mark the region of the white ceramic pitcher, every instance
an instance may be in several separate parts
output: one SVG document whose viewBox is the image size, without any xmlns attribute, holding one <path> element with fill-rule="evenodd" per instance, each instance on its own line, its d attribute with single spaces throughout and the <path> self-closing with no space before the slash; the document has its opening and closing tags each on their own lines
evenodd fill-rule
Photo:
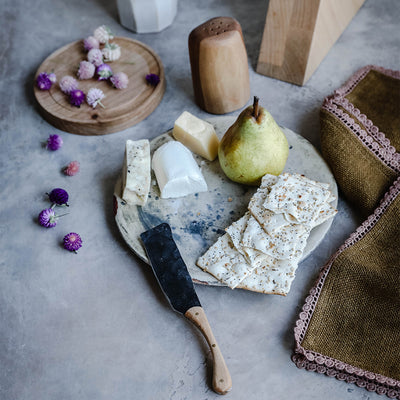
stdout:
<svg viewBox="0 0 400 400">
<path fill-rule="evenodd" d="M 117 0 L 117 5 L 121 24 L 128 29 L 138 33 L 143 33 L 158 32 L 169 26 L 173 21 L 177 12 L 177 0 Z"/>
</svg>

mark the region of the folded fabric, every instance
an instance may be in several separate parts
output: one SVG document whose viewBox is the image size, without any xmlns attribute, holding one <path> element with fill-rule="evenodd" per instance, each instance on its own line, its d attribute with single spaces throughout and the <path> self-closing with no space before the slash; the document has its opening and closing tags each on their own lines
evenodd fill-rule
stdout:
<svg viewBox="0 0 400 400">
<path fill-rule="evenodd" d="M 344 196 L 368 218 L 345 242 L 321 270 L 319 277 L 306 300 L 295 328 L 295 350 L 292 358 L 298 367 L 328 375 L 400 400 L 400 165 L 400 71 L 393 71 L 373 66 L 367 66 L 358 71 L 345 85 L 325 100 L 321 112 L 321 143 L 322 153 L 330 166 Z"/>
<path fill-rule="evenodd" d="M 348 239 L 322 269 L 316 284 L 307 298 L 295 327 L 295 353 L 292 359 L 298 367 L 328 375 L 388 396 L 392 398 L 400 398 L 400 248 L 399 244 L 400 232 L 400 177 L 390 189 L 377 209 Z"/>
<path fill-rule="evenodd" d="M 400 173 L 400 71 L 394 71 L 374 66 L 366 66 L 355 73 L 344 86 L 337 90 L 325 100 L 321 110 L 320 120 L 321 126 L 321 150 L 324 157 L 330 166 L 337 182 L 344 195 L 365 217 L 371 214 L 386 191 Z"/>
</svg>

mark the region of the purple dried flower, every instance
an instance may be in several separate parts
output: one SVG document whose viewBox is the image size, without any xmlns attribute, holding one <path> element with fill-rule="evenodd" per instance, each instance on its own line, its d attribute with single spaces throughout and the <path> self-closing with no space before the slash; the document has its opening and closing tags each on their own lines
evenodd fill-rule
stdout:
<svg viewBox="0 0 400 400">
<path fill-rule="evenodd" d="M 98 49 L 94 48 L 96 49 L 91 49 L 88 53 L 87 57 L 89 62 L 93 64 L 97 67 L 103 64 L 103 55 L 101 50 L 97 48 Z"/>
<path fill-rule="evenodd" d="M 129 80 L 128 76 L 123 72 L 118 72 L 114 74 L 110 79 L 111 82 L 116 89 L 123 89 L 127 88 Z"/>
<path fill-rule="evenodd" d="M 52 83 L 53 84 L 57 82 L 56 74 L 54 73 L 50 73 L 48 76 L 50 80 Z"/>
<path fill-rule="evenodd" d="M 98 80 L 106 80 L 112 76 L 113 75 L 111 67 L 107 64 L 103 63 L 104 64 L 99 65 L 96 70 L 96 75 L 98 76 Z"/>
<path fill-rule="evenodd" d="M 89 36 L 88 38 L 84 39 L 83 45 L 84 43 L 84 49 L 87 51 L 89 51 L 93 49 L 99 49 L 100 45 L 98 40 L 93 36 Z"/>
<path fill-rule="evenodd" d="M 94 108 L 99 104 L 101 107 L 105 108 L 101 101 L 105 96 L 102 90 L 95 88 L 90 88 L 87 95 L 87 103 Z"/>
<path fill-rule="evenodd" d="M 63 141 L 61 137 L 59 135 L 55 134 L 54 135 L 50 135 L 48 139 L 47 140 L 46 148 L 49 150 L 54 151 L 58 150 L 63 145 Z"/>
<path fill-rule="evenodd" d="M 40 225 L 44 227 L 49 228 L 55 227 L 57 223 L 56 221 L 57 217 L 55 214 L 54 210 L 51 208 L 47 209 L 45 209 L 41 211 L 38 217 L 38 221 Z"/>
<path fill-rule="evenodd" d="M 69 196 L 67 192 L 64 189 L 60 188 L 55 188 L 49 193 L 47 193 L 49 197 L 50 202 L 51 202 L 58 205 L 64 205 L 68 206 L 67 201 L 68 203 Z"/>
<path fill-rule="evenodd" d="M 70 104 L 77 107 L 81 107 L 80 106 L 85 100 L 85 96 L 84 92 L 78 89 L 74 90 L 70 93 Z"/>
<path fill-rule="evenodd" d="M 78 87 L 78 83 L 76 79 L 71 76 L 65 76 L 60 80 L 59 84 L 61 91 L 66 94 L 70 94 L 72 91 L 77 89 Z"/>
<path fill-rule="evenodd" d="M 72 232 L 65 236 L 63 240 L 64 244 L 64 248 L 69 251 L 74 252 L 76 253 L 78 249 L 82 247 L 82 240 L 79 234 Z"/>
<path fill-rule="evenodd" d="M 95 71 L 95 65 L 88 61 L 81 61 L 79 67 L 77 74 L 78 78 L 82 80 L 90 79 L 93 78 Z"/>
<path fill-rule="evenodd" d="M 47 73 L 43 72 L 38 75 L 36 81 L 37 87 L 41 90 L 45 91 L 50 89 L 52 85 L 52 82 Z"/>
<path fill-rule="evenodd" d="M 160 81 L 160 79 L 158 75 L 156 74 L 148 74 L 147 76 L 146 74 L 146 79 L 147 83 L 153 86 L 157 86 L 157 85 Z"/>
</svg>

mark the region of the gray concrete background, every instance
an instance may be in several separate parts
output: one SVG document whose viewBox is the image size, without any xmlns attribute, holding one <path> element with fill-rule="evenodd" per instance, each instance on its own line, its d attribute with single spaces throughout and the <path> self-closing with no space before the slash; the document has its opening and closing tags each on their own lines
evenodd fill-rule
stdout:
<svg viewBox="0 0 400 400">
<path fill-rule="evenodd" d="M 203 339 L 190 323 L 170 309 L 149 268 L 134 255 L 123 241 L 114 222 L 112 210 L 113 187 L 121 168 L 125 141 L 129 139 L 152 138 L 167 130 L 182 111 L 186 110 L 205 118 L 209 116 L 194 104 L 187 47 L 187 36 L 192 29 L 209 18 L 221 15 L 233 16 L 241 23 L 249 56 L 251 87 L 279 123 L 302 135 L 319 148 L 319 110 L 322 100 L 359 68 L 370 63 L 394 69 L 399 67 L 399 34 L 400 2 L 396 0 L 367 0 L 364 5 L 306 85 L 299 87 L 256 74 L 255 69 L 266 13 L 266 1 L 217 0 L 180 0 L 178 14 L 172 26 L 157 34 L 134 34 L 120 26 L 115 1 L 1 0 L 0 92 L 0 182 L 1 198 L 0 223 L 0 400 L 39 400 L 214 399 L 219 397 L 210 390 L 209 354 Z M 289 296 L 284 298 L 225 288 L 197 286 L 197 292 L 231 371 L 234 386 L 227 399 L 317 399 L 348 400 L 381 399 L 378 395 L 318 374 L 298 370 L 290 360 L 293 346 L 293 326 L 305 297 L 321 266 L 361 221 L 344 200 L 340 199 L 339 212 L 322 244 L 300 267 Z M 32 92 L 33 77 L 42 60 L 59 47 L 86 36 L 100 24 L 109 25 L 117 34 L 140 40 L 153 48 L 160 56 L 165 66 L 167 89 L 162 103 L 145 121 L 127 130 L 102 137 L 83 137 L 58 131 L 40 117 Z M 37 224 L 37 215 L 47 204 L 45 193 L 55 187 L 64 187 L 70 194 L 70 214 L 62 219 L 55 228 L 46 230 Z M 61 246 L 62 236 L 71 231 L 79 232 L 85 242 L 78 255 L 66 252 Z M 40 144 L 55 132 L 63 137 L 64 147 L 58 152 L 45 151 Z M 64 177 L 60 169 L 71 160 L 80 160 L 81 172 L 73 178 Z"/>
</svg>

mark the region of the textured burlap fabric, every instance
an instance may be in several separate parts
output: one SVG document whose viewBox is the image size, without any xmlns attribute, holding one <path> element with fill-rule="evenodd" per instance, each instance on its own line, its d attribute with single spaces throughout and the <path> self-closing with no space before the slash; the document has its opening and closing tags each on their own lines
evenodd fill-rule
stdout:
<svg viewBox="0 0 400 400">
<path fill-rule="evenodd" d="M 400 180 L 399 167 L 400 155 L 398 151 L 400 142 L 400 96 L 399 73 L 369 66 L 357 72 L 354 77 L 325 101 L 321 114 L 321 141 L 324 154 L 331 166 L 340 188 L 349 200 L 365 214 L 370 215 L 330 259 L 322 269 L 319 277 L 306 300 L 295 329 L 295 339 L 296 345 L 293 360 L 298 367 L 332 376 L 400 400 Z M 386 99 L 387 109 L 380 103 Z"/>
<path fill-rule="evenodd" d="M 400 173 L 400 73 L 373 66 L 367 66 L 358 71 L 346 84 L 326 99 L 321 110 L 321 147 L 322 153 L 332 170 L 343 195 L 365 216 L 370 215 L 377 206 L 381 198 Z"/>
</svg>

